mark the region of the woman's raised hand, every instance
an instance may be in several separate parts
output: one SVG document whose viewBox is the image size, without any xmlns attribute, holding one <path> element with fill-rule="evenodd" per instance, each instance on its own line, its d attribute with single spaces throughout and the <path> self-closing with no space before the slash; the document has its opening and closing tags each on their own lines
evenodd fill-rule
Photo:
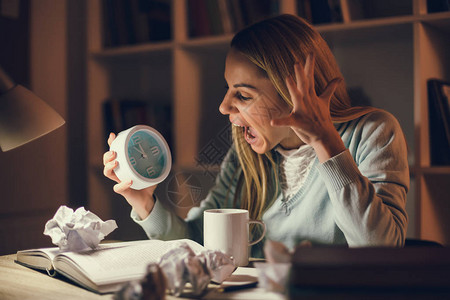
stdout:
<svg viewBox="0 0 450 300">
<path fill-rule="evenodd" d="M 113 189 L 117 193 L 123 196 L 127 201 L 134 209 L 141 219 L 145 219 L 149 214 L 153 208 L 154 204 L 153 195 L 155 189 L 157 185 L 152 186 L 145 189 L 139 190 L 131 189 L 132 181 L 130 180 L 121 182 L 119 178 L 116 175 L 114 171 L 118 164 L 116 160 L 116 153 L 112 151 L 109 151 L 103 154 L 104 171 L 104 175 L 108 178 L 116 182 Z M 110 146 L 112 142 L 116 137 L 114 133 L 111 133 L 108 139 L 108 145 Z"/>
<path fill-rule="evenodd" d="M 345 147 L 331 119 L 330 108 L 330 100 L 338 85 L 342 82 L 342 78 L 336 78 L 330 81 L 321 95 L 317 95 L 315 91 L 314 78 L 314 67 L 315 61 L 314 54 L 310 54 L 307 58 L 304 68 L 298 62 L 294 65 L 295 79 L 290 76 L 286 77 L 286 84 L 290 94 L 293 104 L 293 109 L 287 117 L 271 120 L 272 126 L 289 126 L 303 142 L 310 145 L 315 149 L 320 161 L 322 162 L 343 151 Z"/>
</svg>

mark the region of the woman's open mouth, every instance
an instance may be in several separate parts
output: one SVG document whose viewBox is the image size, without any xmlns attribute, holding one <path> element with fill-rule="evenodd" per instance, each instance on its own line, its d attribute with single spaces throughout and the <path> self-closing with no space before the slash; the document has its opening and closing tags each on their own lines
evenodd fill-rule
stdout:
<svg viewBox="0 0 450 300">
<path fill-rule="evenodd" d="M 253 128 L 252 127 L 238 124 L 232 123 L 234 125 L 232 126 L 241 127 L 244 132 L 244 137 L 247 142 L 247 143 L 252 144 L 256 143 L 256 142 L 258 139 L 258 132 Z"/>
<path fill-rule="evenodd" d="M 256 130 L 255 131 L 252 127 L 248 127 L 246 126 L 244 130 L 244 132 L 245 140 L 250 144 L 252 144 L 256 142 L 257 141 L 257 137 Z"/>
<path fill-rule="evenodd" d="M 254 144 L 257 140 L 258 135 L 256 130 L 249 126 L 244 126 L 236 124 L 233 123 L 234 126 L 241 127 L 244 132 L 244 137 L 246 141 L 250 144 Z"/>
</svg>

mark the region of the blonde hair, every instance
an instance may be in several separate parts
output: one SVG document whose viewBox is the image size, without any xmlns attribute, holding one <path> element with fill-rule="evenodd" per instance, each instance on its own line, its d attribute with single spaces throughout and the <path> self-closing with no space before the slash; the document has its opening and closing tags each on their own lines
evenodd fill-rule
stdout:
<svg viewBox="0 0 450 300">
<path fill-rule="evenodd" d="M 326 43 L 317 31 L 302 18 L 291 15 L 280 15 L 254 24 L 242 30 L 236 34 L 231 42 L 231 48 L 236 50 L 243 54 L 269 78 L 280 96 L 288 105 L 293 106 L 285 81 L 286 76 L 294 76 L 294 65 L 297 61 L 304 65 L 309 53 L 315 53 L 314 77 L 316 94 L 320 95 L 333 78 L 342 78 L 339 68 L 331 51 Z M 278 195 L 278 178 L 276 162 L 271 151 L 264 154 L 256 154 L 245 141 L 243 131 L 233 126 L 232 131 L 233 139 L 239 161 L 243 171 L 235 195 L 235 204 L 240 197 L 241 208 L 249 209 L 250 219 L 261 219 L 264 210 Z M 344 81 L 337 88 L 330 102 L 330 111 L 333 122 L 344 122 L 358 118 L 376 109 L 372 107 L 352 107 Z M 272 174 L 274 180 L 270 179 Z"/>
</svg>

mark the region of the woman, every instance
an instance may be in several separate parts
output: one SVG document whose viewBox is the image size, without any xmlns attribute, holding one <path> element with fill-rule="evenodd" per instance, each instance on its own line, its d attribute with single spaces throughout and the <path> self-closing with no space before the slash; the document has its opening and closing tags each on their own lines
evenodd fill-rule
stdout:
<svg viewBox="0 0 450 300">
<path fill-rule="evenodd" d="M 231 48 L 226 58 L 225 73 L 228 89 L 219 109 L 223 114 L 228 115 L 232 124 L 233 144 L 222 165 L 216 183 L 200 206 L 191 209 L 184 221 L 163 208 L 152 196 L 155 186 L 139 192 L 129 188 L 132 182 L 120 182 L 114 174 L 115 154 L 107 152 L 104 156 L 105 175 L 119 183 L 114 188 L 116 192 L 124 196 L 133 208 L 131 217 L 143 227 L 149 238 L 170 239 L 186 237 L 202 240 L 202 214 L 205 209 L 221 207 L 239 207 L 248 209 L 252 219 L 262 219 L 267 225 L 266 239 L 282 242 L 290 248 L 303 241 L 309 241 L 313 244 L 336 244 L 352 246 L 403 246 L 407 227 L 406 196 L 409 185 L 409 174 L 405 139 L 397 120 L 387 112 L 369 107 L 352 107 L 340 72 L 333 56 L 325 42 L 315 30 L 301 18 L 289 15 L 282 15 L 252 25 L 236 34 L 231 43 Z M 261 245 L 256 245 L 252 251 L 253 256 L 262 256 Z M 114 139 L 113 133 L 108 142 Z"/>
</svg>

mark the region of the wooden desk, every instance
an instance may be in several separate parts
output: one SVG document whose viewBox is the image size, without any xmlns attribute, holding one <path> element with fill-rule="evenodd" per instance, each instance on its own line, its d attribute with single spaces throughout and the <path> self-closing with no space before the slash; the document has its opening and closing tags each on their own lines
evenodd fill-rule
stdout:
<svg viewBox="0 0 450 300">
<path fill-rule="evenodd" d="M 21 299 L 51 299 L 58 300 L 85 299 L 89 300 L 108 299 L 113 299 L 113 294 L 100 295 L 89 291 L 61 278 L 53 278 L 44 273 L 20 265 L 15 263 L 16 254 L 0 256 L 0 300 Z M 207 295 L 205 295 L 204 299 L 272 299 L 283 300 L 286 298 L 281 295 L 264 291 L 260 288 L 249 289 L 236 292 L 232 292 L 224 294 L 219 294 L 215 291 L 217 285 L 211 287 Z M 173 296 L 167 295 L 166 300 L 183 299 L 190 299 L 185 297 L 179 298 Z"/>
<path fill-rule="evenodd" d="M 83 289 L 61 279 L 51 277 L 38 271 L 27 268 L 14 262 L 16 255 L 12 255 L 0 256 L 0 299 L 53 299 L 57 300 L 64 299 L 113 299 L 113 295 L 99 295 Z"/>
<path fill-rule="evenodd" d="M 66 281 L 62 278 L 53 278 L 44 273 L 20 265 L 14 262 L 16 254 L 0 256 L 0 299 L 4 300 L 9 299 L 41 299 L 58 300 L 85 299 L 90 300 L 109 299 L 113 299 L 113 294 L 100 295 L 89 291 L 83 288 L 77 286 L 70 282 Z M 166 299 L 180 299 L 173 296 L 167 295 Z"/>
</svg>

